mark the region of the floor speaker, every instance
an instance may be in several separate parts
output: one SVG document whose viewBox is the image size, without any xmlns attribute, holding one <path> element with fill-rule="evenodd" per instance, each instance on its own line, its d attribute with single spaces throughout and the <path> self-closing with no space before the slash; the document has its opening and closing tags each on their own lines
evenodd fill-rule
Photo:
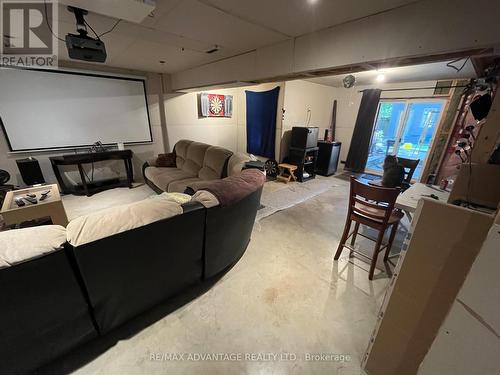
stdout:
<svg viewBox="0 0 500 375">
<path fill-rule="evenodd" d="M 26 185 L 33 185 L 46 183 L 42 173 L 38 160 L 34 158 L 30 157 L 25 159 L 17 159 L 16 162 L 21 175 L 22 179 Z"/>
</svg>

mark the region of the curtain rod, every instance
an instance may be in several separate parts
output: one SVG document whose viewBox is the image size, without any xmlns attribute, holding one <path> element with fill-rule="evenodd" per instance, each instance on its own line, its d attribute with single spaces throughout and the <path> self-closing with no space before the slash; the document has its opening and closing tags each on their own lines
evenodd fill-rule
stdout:
<svg viewBox="0 0 500 375">
<path fill-rule="evenodd" d="M 407 91 L 414 90 L 437 89 L 456 88 L 461 88 L 469 86 L 467 85 L 452 85 L 450 86 L 444 86 L 424 87 L 405 88 L 393 89 L 381 89 L 382 92 L 389 91 Z M 366 89 L 362 90 L 358 90 L 360 93 L 371 89 Z"/>
</svg>

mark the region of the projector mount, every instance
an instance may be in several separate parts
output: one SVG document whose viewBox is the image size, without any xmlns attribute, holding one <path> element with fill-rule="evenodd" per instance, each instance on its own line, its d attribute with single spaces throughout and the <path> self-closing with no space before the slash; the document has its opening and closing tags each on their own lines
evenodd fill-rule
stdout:
<svg viewBox="0 0 500 375">
<path fill-rule="evenodd" d="M 85 19 L 84 18 L 85 15 L 88 15 L 88 11 L 86 10 L 71 6 L 68 6 L 67 8 L 69 12 L 74 13 L 76 21 L 76 27 L 78 32 L 82 37 L 86 37 L 88 33 Z"/>
<path fill-rule="evenodd" d="M 82 60 L 84 61 L 105 63 L 107 56 L 105 44 L 89 23 L 85 20 L 84 16 L 88 15 L 88 11 L 86 10 L 71 6 L 66 7 L 70 13 L 74 13 L 76 21 L 76 27 L 78 34 L 67 34 L 65 40 L 68 52 L 68 56 L 72 59 Z M 95 34 L 95 38 L 88 35 L 87 26 Z"/>
</svg>

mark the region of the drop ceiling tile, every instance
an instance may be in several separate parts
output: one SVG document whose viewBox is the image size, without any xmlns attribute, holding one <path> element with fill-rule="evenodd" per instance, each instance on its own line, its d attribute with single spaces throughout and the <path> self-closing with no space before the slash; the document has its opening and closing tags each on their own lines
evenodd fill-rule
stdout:
<svg viewBox="0 0 500 375">
<path fill-rule="evenodd" d="M 291 36 L 298 36 L 353 20 L 371 15 L 397 7 L 415 2 L 417 0 L 351 0 L 347 1 L 337 0 L 237 0 L 200 0 L 204 3 L 211 5 L 249 21 L 278 31 Z"/>
<path fill-rule="evenodd" d="M 136 40 L 124 50 L 111 57 L 108 64 L 121 67 L 126 67 L 148 71 L 170 73 L 176 72 L 216 60 L 216 59 L 230 56 L 234 53 L 230 51 L 221 51 L 219 55 L 215 56 L 190 50 L 182 50 L 177 47 L 153 42 L 148 42 L 141 40 Z M 161 65 L 160 60 L 165 61 L 165 63 Z"/>
<path fill-rule="evenodd" d="M 284 35 L 270 30 L 266 28 L 251 23 L 240 18 L 229 15 L 219 10 L 195 0 L 185 0 L 176 7 L 165 15 L 159 18 L 155 28 L 192 39 L 226 47 L 237 49 L 244 49 L 249 50 L 278 42 L 288 38 Z"/>
</svg>

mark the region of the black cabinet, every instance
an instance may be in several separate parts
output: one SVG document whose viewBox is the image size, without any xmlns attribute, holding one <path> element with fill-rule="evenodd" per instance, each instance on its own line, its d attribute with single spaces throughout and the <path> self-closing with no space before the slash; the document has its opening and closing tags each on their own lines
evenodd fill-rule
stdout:
<svg viewBox="0 0 500 375">
<path fill-rule="evenodd" d="M 329 176 L 334 174 L 337 170 L 340 152 L 341 146 L 341 142 L 330 142 L 318 141 L 318 156 L 316 164 L 316 173 L 323 176 Z"/>
<path fill-rule="evenodd" d="M 298 167 L 295 173 L 298 181 L 303 182 L 315 178 L 316 162 L 318 154 L 318 147 L 306 148 L 300 148 L 290 147 L 289 152 L 289 157 L 290 163 Z"/>
</svg>

